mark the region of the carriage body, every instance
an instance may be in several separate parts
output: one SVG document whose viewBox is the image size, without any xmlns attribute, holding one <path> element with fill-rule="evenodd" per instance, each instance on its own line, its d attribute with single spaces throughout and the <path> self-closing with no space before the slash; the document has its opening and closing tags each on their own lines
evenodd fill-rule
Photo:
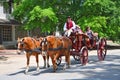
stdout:
<svg viewBox="0 0 120 80">
<path fill-rule="evenodd" d="M 70 54 L 73 55 L 81 55 L 79 54 L 78 54 L 83 46 L 84 46 L 83 41 L 83 34 L 80 34 L 72 33 L 70 37 L 69 38 L 71 39 L 72 43 L 72 47 L 70 51 Z"/>
<path fill-rule="evenodd" d="M 107 51 L 107 43 L 105 38 L 102 38 L 98 39 L 98 35 L 96 32 L 92 39 L 92 45 L 90 39 L 87 35 L 83 33 L 79 33 L 75 32 L 76 33 L 71 33 L 71 36 L 70 34 L 69 38 L 72 42 L 72 48 L 70 50 L 70 56 L 71 54 L 76 61 L 80 61 L 81 64 L 84 65 L 88 62 L 88 50 L 90 50 L 94 49 L 95 50 L 96 48 L 97 52 L 98 60 L 102 61 L 103 59 L 104 61 Z M 62 59 L 60 58 L 62 57 L 59 57 L 57 62 L 58 66 L 60 64 Z"/>
<path fill-rule="evenodd" d="M 75 60 L 80 61 L 82 65 L 85 65 L 88 61 L 88 50 L 91 49 L 89 50 L 96 49 L 97 51 L 98 58 L 100 61 L 105 59 L 106 54 L 107 50 L 107 43 L 105 38 L 98 39 L 96 36 L 93 36 L 92 41 L 93 41 L 91 45 L 91 43 L 89 37 L 85 34 L 84 33 L 80 34 L 76 33 L 72 33 L 69 38 L 71 39 L 72 43 L 72 48 L 70 52 L 70 53 L 74 58 Z"/>
<path fill-rule="evenodd" d="M 76 61 L 80 61 L 82 65 L 85 65 L 88 61 L 88 49 L 84 42 L 86 41 L 84 41 L 87 36 L 85 34 L 81 33 L 82 34 L 76 33 L 72 33 L 69 38 L 71 39 L 72 43 L 72 47 L 70 51 L 70 56 L 71 54 Z"/>
</svg>

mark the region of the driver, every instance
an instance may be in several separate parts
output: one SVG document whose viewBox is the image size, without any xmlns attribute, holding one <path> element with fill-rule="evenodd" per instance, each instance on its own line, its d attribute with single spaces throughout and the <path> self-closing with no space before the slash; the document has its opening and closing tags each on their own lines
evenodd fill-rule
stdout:
<svg viewBox="0 0 120 80">
<path fill-rule="evenodd" d="M 72 32 L 74 32 L 74 30 L 76 27 L 74 20 L 73 22 L 70 16 L 68 16 L 67 19 L 67 21 L 65 22 L 63 30 L 64 30 L 65 34 L 64 35 L 68 37 L 69 37 Z"/>
</svg>

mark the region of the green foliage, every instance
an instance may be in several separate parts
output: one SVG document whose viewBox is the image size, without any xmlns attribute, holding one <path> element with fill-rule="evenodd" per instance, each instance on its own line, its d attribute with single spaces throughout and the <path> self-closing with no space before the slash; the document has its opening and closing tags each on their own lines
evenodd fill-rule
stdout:
<svg viewBox="0 0 120 80">
<path fill-rule="evenodd" d="M 106 38 L 114 40 L 120 39 L 119 35 L 120 33 L 119 26 L 120 28 L 120 22 L 119 18 L 120 14 L 119 15 L 120 11 L 120 7 L 117 7 L 120 5 L 120 1 L 119 0 L 113 1 L 115 0 L 111 1 L 113 0 L 86 0 L 83 5 L 81 9 L 80 14 L 81 14 L 80 19 L 77 20 L 77 22 L 80 26 L 81 24 L 81 26 L 84 31 L 86 26 L 90 26 L 94 32 L 98 32 L 101 37 L 108 37 Z"/>
<path fill-rule="evenodd" d="M 13 14 L 17 20 L 21 21 L 23 24 L 24 29 L 26 30 L 30 30 L 35 28 L 40 27 L 42 32 L 50 32 L 50 31 L 55 29 L 55 27 L 54 27 L 57 22 L 58 22 L 58 18 L 57 18 L 55 13 L 54 12 L 52 8 L 48 7 L 49 8 L 44 8 L 44 9 L 39 6 L 39 0 L 33 1 L 35 0 L 23 0 L 20 2 L 16 0 L 16 3 L 14 4 L 15 6 Z M 51 25 L 52 27 L 52 28 L 50 27 Z M 18 4 L 20 5 L 15 5 Z"/>
<path fill-rule="evenodd" d="M 31 11 L 30 12 L 29 19 L 27 23 L 29 26 L 25 28 L 28 29 L 33 29 L 40 26 L 43 32 L 49 32 L 53 29 L 51 27 L 49 27 L 55 23 L 57 23 L 58 20 L 57 19 L 55 16 L 55 14 L 52 10 L 52 8 L 42 9 L 38 6 L 34 7 L 35 8 Z M 29 27 L 30 26 L 32 27 Z"/>
<path fill-rule="evenodd" d="M 82 30 L 85 31 L 86 26 L 90 26 L 93 31 L 99 33 L 99 36 L 114 40 L 120 40 L 120 0 L 15 0 L 14 7 L 15 10 L 13 14 L 17 20 L 20 20 L 23 24 L 24 28 L 27 30 L 33 29 L 37 27 L 39 27 L 41 28 L 43 32 L 47 32 L 54 31 L 57 25 L 58 22 L 59 24 L 59 30 L 63 31 L 63 27 L 67 16 L 71 16 L 75 23 L 81 26 Z"/>
<path fill-rule="evenodd" d="M 106 17 L 96 16 L 98 17 L 92 16 L 88 17 L 90 18 L 84 17 L 82 17 L 82 18 L 78 20 L 78 24 L 81 25 L 81 29 L 84 31 L 86 30 L 84 29 L 88 26 L 92 27 L 91 28 L 94 32 L 98 32 L 100 36 L 104 37 L 108 37 L 107 36 L 106 32 L 107 34 L 106 28 L 107 30 L 106 21 Z"/>
</svg>

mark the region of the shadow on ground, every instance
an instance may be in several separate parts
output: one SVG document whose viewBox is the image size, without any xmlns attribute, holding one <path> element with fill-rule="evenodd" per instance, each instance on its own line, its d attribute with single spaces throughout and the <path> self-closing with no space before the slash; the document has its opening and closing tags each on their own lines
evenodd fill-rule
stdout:
<svg viewBox="0 0 120 80">
<path fill-rule="evenodd" d="M 107 45 L 107 49 L 120 49 L 120 46 L 117 46 Z"/>
</svg>

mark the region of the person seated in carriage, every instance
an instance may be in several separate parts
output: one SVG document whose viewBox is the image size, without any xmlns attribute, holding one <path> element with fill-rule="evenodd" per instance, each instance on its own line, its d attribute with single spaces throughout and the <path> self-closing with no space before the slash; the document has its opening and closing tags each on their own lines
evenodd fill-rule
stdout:
<svg viewBox="0 0 120 80">
<path fill-rule="evenodd" d="M 79 34 L 83 34 L 83 32 L 78 24 L 77 26 L 76 24 L 76 29 L 75 27 L 74 32 L 78 33 Z"/>
<path fill-rule="evenodd" d="M 94 33 L 90 28 L 91 27 L 86 27 L 86 32 L 85 33 L 89 38 L 90 42 L 89 40 L 90 44 L 90 48 L 91 47 L 95 44 L 93 44 L 94 40 L 95 37 L 97 41 L 98 35 L 98 33 Z"/>
<path fill-rule="evenodd" d="M 89 28 L 91 27 L 86 27 L 86 31 L 85 34 L 88 35 L 88 36 L 91 40 L 93 37 L 93 31 Z"/>
<path fill-rule="evenodd" d="M 74 33 L 78 32 L 76 33 L 82 33 L 82 29 L 81 31 L 80 26 L 76 25 L 74 21 L 72 20 L 70 16 L 67 17 L 67 22 L 65 22 L 64 27 L 63 29 L 65 33 L 64 32 L 64 36 L 65 36 L 69 37 L 73 31 L 73 33 Z"/>
</svg>

